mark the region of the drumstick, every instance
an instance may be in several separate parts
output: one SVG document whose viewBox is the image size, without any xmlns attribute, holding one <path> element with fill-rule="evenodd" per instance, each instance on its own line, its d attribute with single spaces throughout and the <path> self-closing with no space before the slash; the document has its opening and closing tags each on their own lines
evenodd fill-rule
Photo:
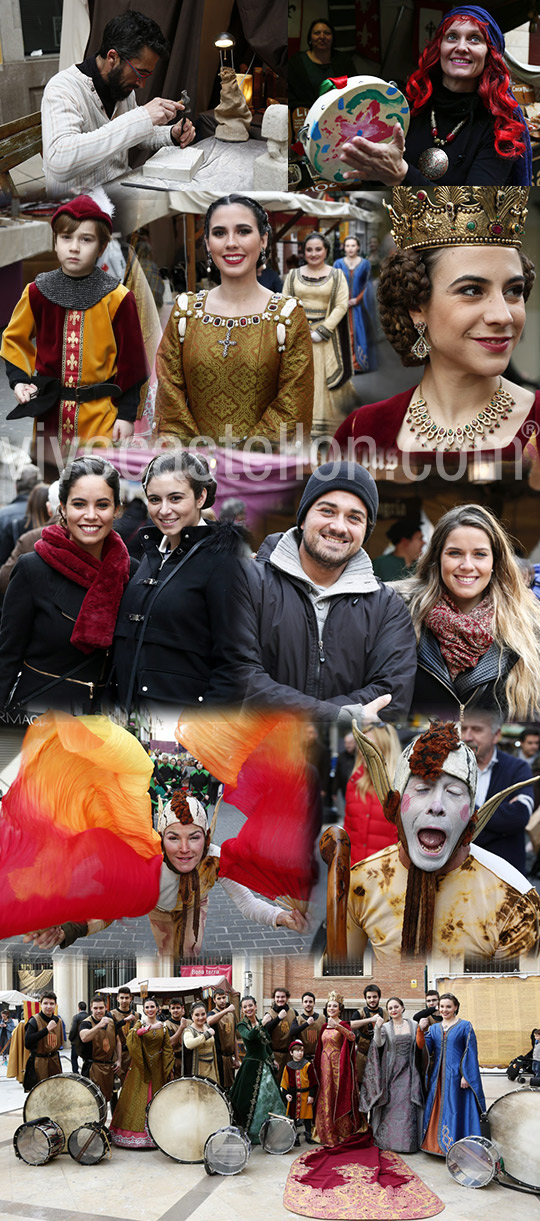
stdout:
<svg viewBox="0 0 540 1221">
<path fill-rule="evenodd" d="M 85 1144 L 80 1151 L 75 1160 L 80 1163 L 84 1154 L 88 1148 L 93 1139 L 95 1132 L 91 1132 L 89 1137 Z"/>
<path fill-rule="evenodd" d="M 345 830 L 339 825 L 332 825 L 325 830 L 319 842 L 321 857 L 328 867 L 327 892 L 327 957 L 330 961 L 347 959 L 347 914 L 350 868 L 350 839 Z"/>
</svg>

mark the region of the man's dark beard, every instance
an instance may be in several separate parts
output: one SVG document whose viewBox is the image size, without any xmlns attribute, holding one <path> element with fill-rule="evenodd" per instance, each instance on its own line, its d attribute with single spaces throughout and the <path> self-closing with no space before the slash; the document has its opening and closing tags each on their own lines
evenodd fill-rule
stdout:
<svg viewBox="0 0 540 1221">
<path fill-rule="evenodd" d="M 306 552 L 312 559 L 322 567 L 331 570 L 344 567 L 344 562 L 343 557 L 322 556 L 309 545 L 306 539 L 305 530 L 302 536 L 303 545 Z M 349 562 L 346 559 L 345 563 Z"/>
<path fill-rule="evenodd" d="M 118 101 L 125 100 L 133 90 L 133 84 L 122 83 L 122 76 L 124 71 L 124 67 L 122 62 L 111 69 L 106 82 L 110 93 L 113 100 Z"/>
</svg>

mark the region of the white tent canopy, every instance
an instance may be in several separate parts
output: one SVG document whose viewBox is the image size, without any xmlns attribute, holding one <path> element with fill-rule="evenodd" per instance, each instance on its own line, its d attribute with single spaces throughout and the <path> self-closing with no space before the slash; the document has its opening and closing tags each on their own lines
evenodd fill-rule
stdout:
<svg viewBox="0 0 540 1221">
<path fill-rule="evenodd" d="M 34 998 L 17 990 L 13 989 L 14 990 L 0 991 L 0 1003 L 8 1004 L 11 1006 L 22 1005 L 24 1001 L 30 1001 L 36 998 Z"/>
<path fill-rule="evenodd" d="M 100 990 L 106 994 L 116 994 L 120 987 L 129 987 L 132 993 L 140 994 L 141 984 L 145 986 L 149 995 L 158 994 L 176 994 L 180 995 L 193 993 L 198 990 L 222 987 L 227 991 L 232 991 L 228 979 L 223 975 L 211 975 L 207 976 L 173 977 L 155 977 L 144 979 L 134 978 L 119 986 L 111 988 L 104 987 Z"/>
</svg>

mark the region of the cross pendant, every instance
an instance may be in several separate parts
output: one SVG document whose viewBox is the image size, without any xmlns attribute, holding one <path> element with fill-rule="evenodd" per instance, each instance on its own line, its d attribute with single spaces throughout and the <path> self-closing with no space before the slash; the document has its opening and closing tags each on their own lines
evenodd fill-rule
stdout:
<svg viewBox="0 0 540 1221">
<path fill-rule="evenodd" d="M 228 355 L 229 348 L 232 346 L 237 346 L 236 341 L 232 341 L 231 336 L 230 329 L 227 333 L 226 338 L 217 342 L 223 346 L 223 352 L 222 354 L 224 358 Z"/>
</svg>

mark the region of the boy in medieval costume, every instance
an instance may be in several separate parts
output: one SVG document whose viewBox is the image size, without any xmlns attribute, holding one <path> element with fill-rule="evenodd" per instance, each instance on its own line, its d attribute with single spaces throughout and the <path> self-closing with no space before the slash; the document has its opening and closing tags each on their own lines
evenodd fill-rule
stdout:
<svg viewBox="0 0 540 1221">
<path fill-rule="evenodd" d="M 41 273 L 25 289 L 4 332 L 0 353 L 6 363 L 7 376 L 18 403 L 7 418 L 34 418 L 34 444 L 38 457 L 57 472 L 75 452 L 73 446 L 90 440 L 104 444 L 121 441 L 133 434 L 141 390 L 149 371 L 135 298 L 116 278 L 96 266 L 112 235 L 111 204 L 104 192 L 98 188 L 95 197 L 81 195 L 58 208 L 51 219 L 55 250 L 60 266 L 55 270 Z"/>
<path fill-rule="evenodd" d="M 291 1042 L 289 1046 L 290 1057 L 283 1070 L 280 1085 L 282 1096 L 287 1105 L 287 1116 L 294 1120 L 297 1131 L 295 1145 L 300 1145 L 300 1139 L 298 1131 L 298 1123 L 303 1123 L 306 1143 L 313 1143 L 311 1135 L 313 1115 L 313 1104 L 317 1089 L 317 1080 L 313 1064 L 305 1057 L 304 1046 L 300 1038 Z"/>
</svg>

